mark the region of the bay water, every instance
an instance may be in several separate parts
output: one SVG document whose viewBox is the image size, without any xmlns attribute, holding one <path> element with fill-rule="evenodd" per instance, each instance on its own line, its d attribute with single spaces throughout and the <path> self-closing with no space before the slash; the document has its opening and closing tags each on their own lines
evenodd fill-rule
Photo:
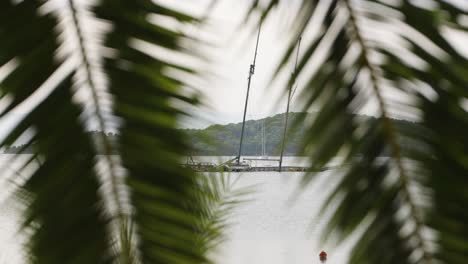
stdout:
<svg viewBox="0 0 468 264">
<path fill-rule="evenodd" d="M 328 254 L 327 264 L 346 262 L 352 242 L 345 242 L 339 244 L 335 242 L 324 244 L 320 241 L 324 226 L 327 222 L 327 216 L 319 217 L 319 211 L 326 196 L 337 181 L 336 173 L 331 170 L 320 174 L 310 183 L 306 186 L 301 182 L 304 176 L 304 172 L 252 172 L 223 174 L 230 180 L 232 191 L 250 189 L 249 194 L 240 198 L 247 201 L 237 206 L 229 219 L 230 226 L 227 231 L 226 241 L 218 247 L 213 256 L 217 263 L 224 264 L 264 263 L 271 264 L 305 264 L 320 263 L 318 256 L 321 250 L 325 250 Z M 12 186 L 6 175 L 14 175 L 14 171 L 21 165 L 21 159 L 10 162 L 11 155 L 0 155 L 0 166 L 3 170 L 0 180 L 0 264 L 24 264 L 22 245 L 25 241 L 24 236 L 17 232 L 20 219 L 16 209 L 4 201 Z M 284 165 L 296 165 L 307 166 L 307 159 L 295 157 L 285 157 Z M 212 162 L 223 162 L 231 157 L 194 157 L 195 161 Z M 255 161 L 253 165 L 278 165 L 274 162 L 267 162 Z M 212 174 L 207 177 L 220 177 Z"/>
</svg>

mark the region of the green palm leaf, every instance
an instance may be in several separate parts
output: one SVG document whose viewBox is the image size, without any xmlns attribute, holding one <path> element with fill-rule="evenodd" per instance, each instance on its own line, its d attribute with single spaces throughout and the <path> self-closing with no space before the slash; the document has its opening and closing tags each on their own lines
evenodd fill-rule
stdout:
<svg viewBox="0 0 468 264">
<path fill-rule="evenodd" d="M 103 1 L 93 4 L 83 1 L 32 1 L 1 1 L 0 6 L 0 35 L 3 40 L 0 45 L 0 67 L 11 67 L 10 72 L 0 83 L 2 98 L 9 102 L 0 115 L 8 115 L 23 104 L 29 104 L 31 110 L 2 141 L 0 146 L 8 146 L 16 143 L 24 135 L 31 136 L 24 147 L 33 149 L 34 154 L 18 173 L 26 174 L 24 182 L 14 195 L 26 204 L 24 229 L 29 235 L 28 254 L 32 263 L 206 263 L 208 252 L 222 236 L 223 213 L 206 215 L 221 198 L 215 185 L 201 184 L 202 177 L 178 165 L 189 148 L 181 132 L 176 129 L 179 117 L 184 114 L 175 104 L 195 105 L 197 99 L 183 95 L 184 80 L 166 73 L 169 68 L 191 74 L 195 72 L 182 63 L 176 63 L 157 58 L 140 45 L 144 43 L 151 48 L 164 48 L 179 54 L 192 55 L 179 44 L 187 36 L 150 21 L 152 16 L 162 16 L 174 19 L 182 23 L 193 23 L 197 20 L 190 16 L 147 0 L 129 1 Z M 102 133 L 85 133 L 90 128 L 105 132 L 119 131 L 118 141 L 112 141 Z M 32 172 L 27 169 L 38 160 L 42 161 Z"/>
<path fill-rule="evenodd" d="M 98 195 L 99 184 L 93 168 L 93 148 L 84 132 L 83 126 L 78 121 L 81 110 L 73 103 L 70 88 L 72 84 L 71 78 L 72 72 L 68 71 L 55 86 L 53 92 L 22 120 L 4 141 L 2 145 L 12 144 L 23 134 L 34 129 L 32 138 L 27 145 L 34 141 L 36 153 L 43 161 L 42 166 L 35 170 L 23 186 L 20 196 L 28 206 L 24 224 L 26 229 L 33 231 L 29 244 L 31 260 L 36 263 L 60 263 L 66 260 L 70 263 L 107 263 L 111 256 L 106 249 L 108 245 L 106 226 L 109 220 L 98 206 L 100 199 Z M 60 47 L 54 30 L 58 22 L 51 14 L 41 15 L 37 12 L 41 5 L 40 1 L 25 1 L 15 4 L 3 0 L 0 9 L 2 19 L 0 33 L 5 41 L 0 44 L 1 66 L 13 60 L 18 61 L 17 65 L 2 82 L 2 98 L 11 97 L 10 103 L 1 114 L 4 115 L 16 107 L 36 91 L 52 75 L 60 69 L 60 62 L 54 61 L 54 53 Z M 65 144 L 59 142 L 70 136 L 74 137 L 75 141 Z"/>
<path fill-rule="evenodd" d="M 294 25 L 297 30 L 291 39 L 291 46 L 277 69 L 279 73 L 290 58 L 296 42 L 302 33 L 314 32 L 298 65 L 298 77 L 306 80 L 305 87 L 300 95 L 305 110 L 320 109 L 304 138 L 304 153 L 310 156 L 313 165 L 321 169 L 338 156 L 344 157 L 346 166 L 334 173 L 341 180 L 330 195 L 325 209 L 333 210 L 334 214 L 328 225 L 328 231 L 337 231 L 343 238 L 361 228 L 365 230 L 352 251 L 350 263 L 465 263 L 467 255 L 466 222 L 467 197 L 463 194 L 468 186 L 466 160 L 466 137 L 462 136 L 468 115 L 466 107 L 459 104 L 466 99 L 468 61 L 453 46 L 452 41 L 441 32 L 448 29 L 467 31 L 458 21 L 468 12 L 447 1 L 431 1 L 431 5 L 418 4 L 413 1 L 302 1 Z M 372 103 L 378 114 L 377 120 L 356 116 Z M 391 118 L 398 114 L 417 122 L 412 125 L 403 125 Z M 269 1 L 263 9 L 257 5 L 252 6 L 268 16 L 272 5 L 276 5 L 281 1 Z M 311 173 L 301 182 L 305 185 L 313 178 Z"/>
</svg>

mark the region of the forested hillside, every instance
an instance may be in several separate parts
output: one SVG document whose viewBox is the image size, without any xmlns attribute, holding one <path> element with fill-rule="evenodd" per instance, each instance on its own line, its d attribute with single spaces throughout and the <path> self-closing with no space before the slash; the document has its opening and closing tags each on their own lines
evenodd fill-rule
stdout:
<svg viewBox="0 0 468 264">
<path fill-rule="evenodd" d="M 203 129 L 185 129 L 184 131 L 188 134 L 195 151 L 194 155 L 224 155 L 229 156 L 238 154 L 242 123 L 219 125 L 213 125 Z M 262 126 L 265 125 L 265 146 L 267 155 L 278 155 L 280 151 L 280 144 L 282 140 L 285 114 L 279 114 L 274 116 L 262 119 L 246 121 L 244 136 L 243 151 L 243 155 L 261 155 L 262 147 Z M 287 143 L 285 150 L 285 155 L 292 155 L 298 152 L 303 131 L 303 127 L 299 126 L 293 133 L 289 133 Z M 300 113 L 290 113 L 290 124 L 294 124 L 296 120 L 306 118 L 306 114 Z"/>
<path fill-rule="evenodd" d="M 219 125 L 213 125 L 203 129 L 185 129 L 184 131 L 188 134 L 194 149 L 193 155 L 220 155 L 233 156 L 238 154 L 242 123 Z M 279 155 L 283 133 L 285 114 L 279 114 L 274 116 L 262 119 L 246 121 L 245 133 L 243 147 L 243 155 L 252 155 L 256 156 L 261 155 L 262 147 L 262 126 L 265 125 L 265 133 L 266 155 Z M 300 155 L 301 147 L 301 142 L 304 138 L 304 123 L 309 122 L 313 120 L 314 114 L 310 113 L 290 113 L 289 120 L 291 126 L 298 124 L 294 128 L 289 131 L 286 142 L 285 155 Z M 417 124 L 402 120 L 395 120 L 399 130 L 407 126 L 414 126 Z M 378 120 L 374 117 L 362 116 L 360 118 L 367 119 L 371 122 Z"/>
<path fill-rule="evenodd" d="M 238 154 L 242 123 L 231 124 L 224 125 L 212 125 L 204 129 L 182 129 L 187 134 L 193 149 L 192 155 L 223 156 L 234 156 Z M 262 154 L 262 126 L 264 126 L 265 134 L 265 142 L 266 154 L 272 156 L 279 155 L 280 151 L 283 134 L 285 115 L 283 113 L 262 119 L 246 121 L 243 149 L 243 155 L 258 156 Z M 285 151 L 285 155 L 300 155 L 301 147 L 301 141 L 304 137 L 304 122 L 309 122 L 313 120 L 314 114 L 310 113 L 289 113 L 289 121 L 290 129 L 287 135 Z M 17 145 L 5 149 L 4 153 L 12 154 L 21 153 L 33 153 L 32 146 L 25 148 L 25 146 Z M 401 120 L 395 120 L 400 130 L 406 126 L 414 126 L 416 124 Z M 107 133 L 104 135 L 114 141 L 118 135 L 113 133 Z M 89 131 L 88 134 L 94 137 L 102 133 L 98 131 Z M 364 119 L 367 119 L 371 122 L 376 120 L 376 118 L 367 116 L 360 116 Z"/>
</svg>

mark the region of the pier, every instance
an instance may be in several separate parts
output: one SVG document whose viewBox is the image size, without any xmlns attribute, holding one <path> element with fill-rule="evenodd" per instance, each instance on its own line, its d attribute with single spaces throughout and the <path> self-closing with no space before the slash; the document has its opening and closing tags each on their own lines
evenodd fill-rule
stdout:
<svg viewBox="0 0 468 264">
<path fill-rule="evenodd" d="M 230 164 L 222 164 L 206 163 L 202 163 L 183 164 L 182 167 L 189 168 L 197 172 L 312 172 L 323 171 L 331 169 L 338 167 L 338 166 L 320 168 L 320 169 L 315 168 L 311 167 L 301 166 L 281 166 L 283 167 L 275 166 L 253 166 L 242 164 L 236 164 L 238 163 Z"/>
</svg>

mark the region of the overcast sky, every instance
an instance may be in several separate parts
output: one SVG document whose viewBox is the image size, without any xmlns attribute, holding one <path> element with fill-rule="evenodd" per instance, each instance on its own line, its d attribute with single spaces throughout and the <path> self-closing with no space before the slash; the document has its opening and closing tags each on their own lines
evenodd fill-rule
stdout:
<svg viewBox="0 0 468 264">
<path fill-rule="evenodd" d="M 207 104 L 211 108 L 205 109 L 202 113 L 203 117 L 209 116 L 208 121 L 219 123 L 240 122 L 244 105 L 249 67 L 252 61 L 255 47 L 256 25 L 253 21 L 240 27 L 250 0 L 222 0 L 217 2 L 214 9 L 208 15 L 207 25 L 201 31 L 208 32 L 211 36 L 210 40 L 216 43 L 217 48 L 210 49 L 209 53 L 212 61 L 209 67 L 218 76 L 209 79 L 203 90 Z M 283 5 L 278 10 L 274 11 L 271 17 L 262 26 L 256 70 L 252 80 L 247 119 L 253 119 L 284 112 L 286 101 L 282 94 L 285 84 L 280 80 L 286 80 L 287 75 L 279 76 L 280 81 L 271 86 L 268 85 L 281 56 L 286 48 L 286 41 L 290 33 L 288 26 L 292 18 L 287 15 L 287 9 L 294 9 L 296 1 L 288 1 L 287 6 Z M 205 11 L 210 0 L 178 0 L 177 2 L 166 0 L 168 4 L 199 15 Z M 461 52 L 468 56 L 468 39 L 454 36 L 455 44 Z M 468 10 L 468 0 L 446 0 L 455 3 Z M 373 115 L 375 111 L 373 107 L 369 106 L 363 110 L 365 114 Z M 189 123 L 188 126 L 204 126 L 207 122 L 200 122 Z M 292 111 L 299 111 L 298 104 L 292 104 Z M 310 34 L 305 33 L 303 43 L 307 43 Z M 301 90 L 303 82 L 298 78 L 298 89 Z M 416 0 L 421 4 L 431 3 L 427 0 Z M 291 64 L 287 66 L 292 72 L 293 65 Z"/>
<path fill-rule="evenodd" d="M 207 84 L 203 90 L 207 107 L 202 114 L 205 118 L 208 114 L 211 121 L 225 123 L 241 121 L 246 92 L 248 72 L 253 59 L 257 31 L 255 21 L 242 26 L 242 19 L 245 15 L 249 1 L 225 1 L 218 1 L 218 3 L 210 13 L 206 25 L 201 31 L 207 32 L 210 37 L 209 39 L 215 43 L 215 47 L 208 50 L 212 62 L 208 65 L 209 71 L 215 73 L 214 77 L 209 78 Z M 288 33 L 288 29 L 285 25 L 286 21 L 282 21 L 276 13 L 262 27 L 256 64 L 255 73 L 252 79 L 247 118 L 257 118 L 266 116 L 273 113 L 285 112 L 285 100 L 281 100 L 279 105 L 276 103 L 282 92 L 280 84 L 267 87 L 277 64 L 286 47 L 284 35 Z M 181 5 L 188 10 L 199 10 L 200 13 L 206 10 L 206 5 L 209 1 L 201 0 L 191 1 L 181 1 Z"/>
<path fill-rule="evenodd" d="M 248 73 L 254 54 L 257 30 L 257 25 L 255 19 L 243 25 L 243 19 L 249 6 L 250 0 L 240 0 L 236 1 L 220 0 L 208 14 L 206 25 L 200 31 L 207 33 L 215 46 L 207 51 L 211 59 L 211 63 L 207 65 L 210 72 L 215 73 L 208 81 L 202 90 L 207 107 L 201 112 L 202 116 L 208 118 L 208 120 L 197 119 L 195 123 L 190 121 L 189 126 L 205 126 L 207 122 L 220 123 L 241 122 L 246 94 Z M 285 14 L 286 9 L 293 9 L 295 1 L 288 1 L 287 5 L 282 5 L 281 12 L 274 11 L 262 26 L 256 62 L 255 74 L 252 78 L 247 115 L 247 119 L 255 119 L 278 113 L 285 112 L 286 102 L 283 92 L 284 84 L 293 68 L 292 64 L 287 66 L 288 71 L 277 77 L 278 81 L 269 85 L 281 57 L 287 47 L 287 40 L 291 30 L 288 26 L 294 18 Z M 176 3 L 176 7 L 199 15 L 204 13 L 210 0 L 184 0 Z M 294 111 L 298 109 L 293 103 L 291 110 Z M 164 1 L 171 5 L 176 2 Z"/>
<path fill-rule="evenodd" d="M 206 80 L 201 86 L 206 107 L 198 113 L 203 117 L 184 124 L 188 126 L 202 127 L 210 123 L 228 123 L 241 121 L 245 97 L 249 66 L 252 62 L 255 47 L 256 29 L 255 20 L 247 24 L 241 24 L 251 0 L 218 0 L 213 10 L 207 13 L 207 7 L 212 0 L 160 0 L 158 1 L 198 16 L 208 13 L 206 24 L 202 29 L 194 28 L 189 29 L 191 34 L 200 35 L 214 45 L 213 47 L 205 47 L 205 53 L 210 57 L 210 63 L 201 64 L 197 66 L 203 70 L 214 74 L 205 74 Z M 295 13 L 286 11 L 296 8 L 295 4 L 301 1 L 289 0 L 280 2 L 284 4 L 278 9 L 274 11 L 267 21 L 263 24 L 259 45 L 256 69 L 252 81 L 247 119 L 255 119 L 269 115 L 284 112 L 285 108 L 284 84 L 281 80 L 285 81 L 292 68 L 292 64 L 287 66 L 288 71 L 284 73 L 274 85 L 268 85 L 275 69 L 286 47 L 286 41 L 291 30 L 288 26 L 294 18 L 287 14 Z M 15 108 L 14 114 L 0 119 L 0 136 L 10 124 L 35 104 L 27 102 L 22 107 Z M 458 40 L 460 49 L 467 54 L 467 48 L 463 45 L 468 43 L 468 39 L 454 38 Z M 460 4 L 468 10 L 468 0 L 447 0 Z M 40 101 L 39 95 L 33 95 L 30 101 Z M 297 84 L 300 91 L 304 82 L 299 78 Z M 292 111 L 298 111 L 298 104 L 292 103 Z M 305 33 L 303 43 L 307 43 L 310 34 Z M 365 109 L 366 114 L 373 114 L 373 109 Z M 430 2 L 430 0 L 416 0 L 422 3 Z M 0 71 L 0 81 L 2 75 Z"/>
</svg>

